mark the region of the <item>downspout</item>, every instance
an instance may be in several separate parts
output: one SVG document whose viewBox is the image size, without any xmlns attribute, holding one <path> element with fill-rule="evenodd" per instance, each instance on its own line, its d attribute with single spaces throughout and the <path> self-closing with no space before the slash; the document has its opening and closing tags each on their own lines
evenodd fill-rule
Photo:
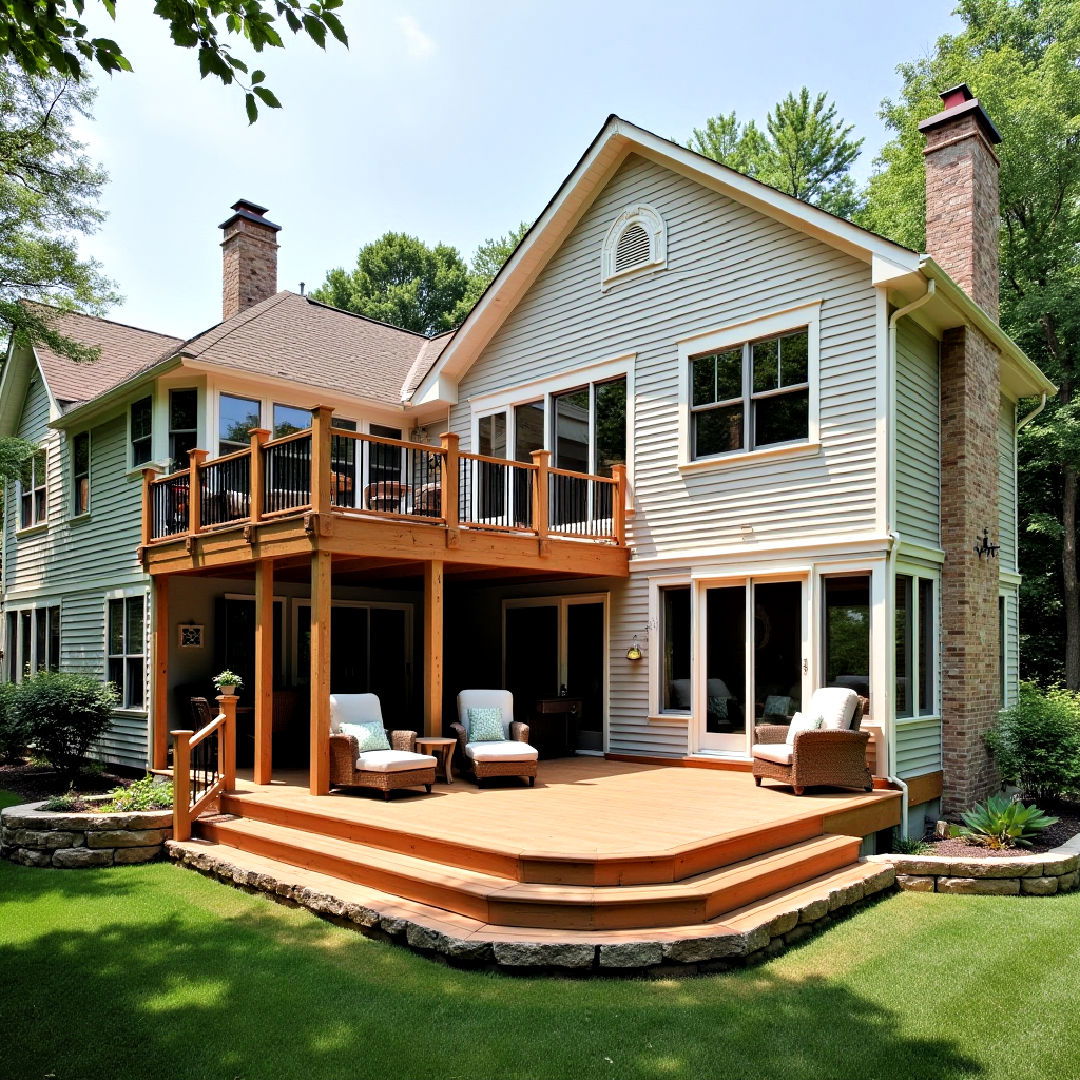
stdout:
<svg viewBox="0 0 1080 1080">
<path fill-rule="evenodd" d="M 1048 399 L 1048 396 L 1046 392 L 1042 393 L 1040 403 L 1030 412 L 1016 422 L 1015 431 L 1018 432 L 1041 413 L 1045 407 Z"/>
<path fill-rule="evenodd" d="M 926 293 L 893 312 L 888 323 L 886 404 L 889 428 L 890 462 L 893 466 L 888 472 L 886 496 L 891 525 L 894 514 L 894 474 L 895 462 L 891 452 L 895 444 L 895 426 L 894 403 L 896 360 L 896 335 L 899 320 L 929 302 L 936 293 L 936 283 L 932 278 L 927 281 Z M 906 783 L 895 774 L 895 696 L 890 692 L 888 696 L 890 701 L 887 748 L 887 782 L 900 789 L 902 801 L 900 831 L 901 839 L 908 839 L 909 792 Z M 890 529 L 889 536 L 891 542 L 887 562 L 887 581 L 890 587 L 895 580 L 895 565 L 902 539 L 897 529 Z M 895 681 L 895 658 L 889 649 L 890 685 Z M 891 608 L 892 588 L 886 588 L 886 605 Z M 886 625 L 893 625 L 891 617 Z"/>
</svg>

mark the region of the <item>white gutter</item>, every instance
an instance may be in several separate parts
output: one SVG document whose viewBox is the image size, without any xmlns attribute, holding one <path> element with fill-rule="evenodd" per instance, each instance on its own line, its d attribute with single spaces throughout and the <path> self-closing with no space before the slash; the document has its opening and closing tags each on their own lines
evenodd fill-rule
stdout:
<svg viewBox="0 0 1080 1080">
<path fill-rule="evenodd" d="M 1048 396 L 1046 392 L 1042 393 L 1040 403 L 1031 411 L 1022 418 L 1016 422 L 1015 431 L 1018 432 L 1041 413 L 1045 407 L 1048 399 Z"/>
</svg>

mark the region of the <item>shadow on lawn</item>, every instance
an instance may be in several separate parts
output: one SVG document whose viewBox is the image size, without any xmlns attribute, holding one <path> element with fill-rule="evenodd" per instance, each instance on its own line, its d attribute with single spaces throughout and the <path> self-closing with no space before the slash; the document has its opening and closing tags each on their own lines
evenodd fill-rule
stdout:
<svg viewBox="0 0 1080 1080">
<path fill-rule="evenodd" d="M 980 1067 L 951 1042 L 911 1037 L 895 1014 L 827 979 L 788 981 L 764 967 L 739 976 L 650 982 L 596 982 L 501 978 L 449 969 L 314 920 L 286 918 L 272 906 L 224 919 L 202 909 L 163 905 L 160 918 L 120 914 L 101 927 L 70 925 L 22 944 L 0 947 L 4 1076 L 74 1078 L 160 1074 L 175 1080 L 195 1078 L 321 1077 L 500 1080 L 555 1078 L 780 1078 L 787 1080 L 908 1080 L 912 1074 L 947 1080 L 980 1075 Z"/>
</svg>

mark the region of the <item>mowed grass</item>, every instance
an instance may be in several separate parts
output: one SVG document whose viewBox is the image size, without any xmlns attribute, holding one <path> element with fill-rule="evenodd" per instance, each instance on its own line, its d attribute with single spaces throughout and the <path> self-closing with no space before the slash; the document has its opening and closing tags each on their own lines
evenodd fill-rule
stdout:
<svg viewBox="0 0 1080 1080">
<path fill-rule="evenodd" d="M 1042 1080 L 1080 1076 L 1080 895 L 1023 899 L 904 894 L 885 900 L 767 965 L 732 975 L 650 981 L 529 978 L 457 971 L 168 864 L 77 872 L 0 865 L 0 1078 L 11 1080 L 160 1076 L 172 1079 L 353 1078 L 508 1080 L 515 1078 L 764 1078 L 846 1080 L 975 1077 Z"/>
<path fill-rule="evenodd" d="M 25 801 L 24 797 L 7 790 L 0 790 L 0 809 L 21 804 Z"/>
</svg>

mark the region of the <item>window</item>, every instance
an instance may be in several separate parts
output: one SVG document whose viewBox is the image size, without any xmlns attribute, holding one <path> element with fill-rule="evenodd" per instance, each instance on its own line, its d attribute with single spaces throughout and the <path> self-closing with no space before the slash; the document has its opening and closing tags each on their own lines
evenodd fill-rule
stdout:
<svg viewBox="0 0 1080 1080">
<path fill-rule="evenodd" d="M 852 575 L 848 576 L 831 576 L 823 578 L 824 624 L 824 677 L 823 686 L 853 689 L 863 697 L 870 698 L 870 575 Z"/>
<path fill-rule="evenodd" d="M 373 484 L 401 482 L 403 478 L 404 454 L 403 448 L 383 443 L 370 443 L 369 483 Z M 369 428 L 369 434 L 384 439 L 402 440 L 402 429 L 372 423 Z"/>
<path fill-rule="evenodd" d="M 895 643 L 896 717 L 901 718 L 936 714 L 937 656 L 937 618 L 934 579 L 899 573 L 896 577 L 894 597 Z"/>
<path fill-rule="evenodd" d="M 660 588 L 660 633 L 662 645 L 661 682 L 659 699 L 662 711 L 689 711 L 692 707 L 691 672 L 691 587 L 687 585 Z"/>
<path fill-rule="evenodd" d="M 606 234 L 602 249 L 602 282 L 604 287 L 621 279 L 644 271 L 662 268 L 666 262 L 666 229 L 662 218 L 656 210 L 645 204 L 628 209 L 619 215 Z"/>
<path fill-rule="evenodd" d="M 247 399 L 223 393 L 219 397 L 219 455 L 224 456 L 250 446 L 250 430 L 261 426 L 261 403 L 257 400 Z"/>
<path fill-rule="evenodd" d="M 357 431 L 357 422 L 354 420 L 333 416 L 331 423 L 332 427 L 342 430 Z"/>
<path fill-rule="evenodd" d="M 8 681 L 19 682 L 25 675 L 42 670 L 58 671 L 60 666 L 60 639 L 61 609 L 57 604 L 51 606 L 8 613 L 6 623 L 6 673 Z"/>
<path fill-rule="evenodd" d="M 194 388 L 169 390 L 169 453 L 171 461 L 171 470 L 176 470 L 186 467 L 189 461 L 189 451 L 196 448 L 198 436 L 198 390 Z"/>
<path fill-rule="evenodd" d="M 312 410 L 275 403 L 273 407 L 273 438 L 277 439 L 312 426 Z M 338 422 L 334 421 L 333 426 L 342 426 Z"/>
<path fill-rule="evenodd" d="M 153 402 L 152 397 L 148 396 L 133 403 L 130 408 L 129 425 L 129 432 L 131 451 L 131 464 L 133 468 L 149 462 L 152 456 L 152 412 Z"/>
<path fill-rule="evenodd" d="M 39 448 L 23 462 L 20 472 L 19 487 L 20 511 L 20 527 L 25 529 L 45 522 L 47 513 L 47 488 L 46 483 L 47 457 L 45 449 Z"/>
<path fill-rule="evenodd" d="M 108 680 L 115 684 L 120 697 L 121 708 L 143 710 L 145 699 L 145 598 L 140 595 L 108 599 L 107 618 Z"/>
<path fill-rule="evenodd" d="M 805 328 L 690 357 L 691 457 L 697 460 L 733 451 L 808 440 L 809 434 L 809 330 Z"/>
<path fill-rule="evenodd" d="M 72 468 L 73 492 L 72 513 L 76 516 L 88 513 L 90 509 L 90 465 L 91 453 L 90 432 L 81 432 L 72 438 Z"/>
</svg>

